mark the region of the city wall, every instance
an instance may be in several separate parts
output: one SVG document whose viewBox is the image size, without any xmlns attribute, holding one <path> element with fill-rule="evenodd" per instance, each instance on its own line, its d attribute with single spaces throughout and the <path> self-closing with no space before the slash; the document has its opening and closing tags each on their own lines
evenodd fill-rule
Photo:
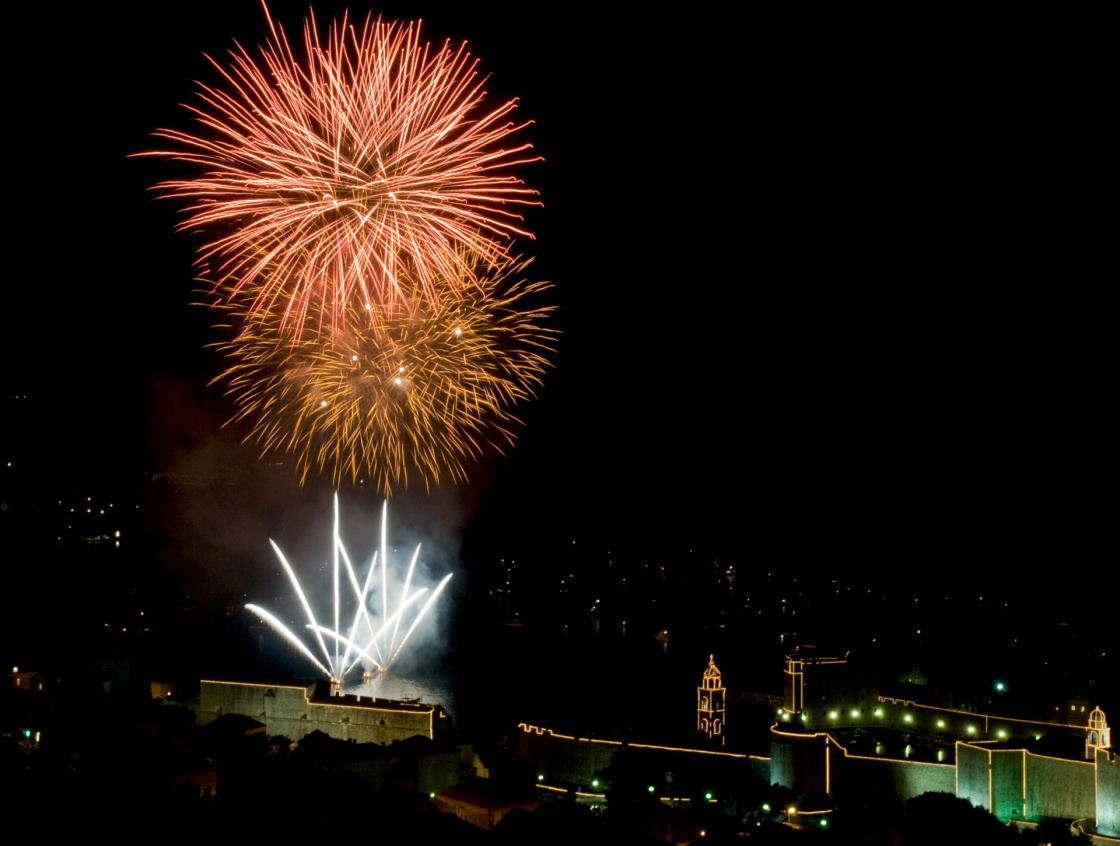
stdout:
<svg viewBox="0 0 1120 846">
<path fill-rule="evenodd" d="M 836 760 L 836 773 L 833 778 L 833 794 L 839 802 L 872 802 L 892 806 L 902 806 L 910 799 L 928 792 L 955 792 L 956 768 L 950 764 L 850 756 L 846 752 Z"/>
<path fill-rule="evenodd" d="M 615 741 L 558 734 L 549 729 L 523 724 L 518 725 L 518 756 L 532 762 L 537 773 L 545 775 L 550 782 L 565 782 L 575 785 L 590 785 L 594 777 L 608 767 L 615 753 L 625 748 L 644 754 L 657 761 L 656 770 L 660 772 L 686 772 L 696 767 L 705 765 L 740 768 L 744 774 L 754 774 L 769 783 L 770 763 L 768 759 L 724 752 Z"/>
<path fill-rule="evenodd" d="M 831 796 L 839 801 L 873 800 L 900 806 L 909 799 L 930 791 L 955 792 L 956 771 L 952 764 L 946 764 L 850 755 L 845 747 L 826 732 L 803 733 L 782 731 L 775 727 L 772 731 L 770 781 L 800 793 L 817 793 Z"/>
<path fill-rule="evenodd" d="M 418 735 L 431 739 L 449 729 L 446 714 L 439 705 L 413 704 L 358 697 L 350 695 L 322 697 L 316 695 L 317 684 L 305 686 L 256 684 L 202 680 L 198 723 L 203 725 L 224 714 L 241 714 L 261 722 L 269 735 L 282 735 L 296 742 L 316 730 L 338 739 L 384 744 Z"/>
<path fill-rule="evenodd" d="M 1116 750 L 1098 749 L 1095 754 L 1096 774 L 1096 806 L 1098 831 L 1111 832 L 1115 836 L 1120 837 L 1120 756 L 1116 755 Z"/>
</svg>

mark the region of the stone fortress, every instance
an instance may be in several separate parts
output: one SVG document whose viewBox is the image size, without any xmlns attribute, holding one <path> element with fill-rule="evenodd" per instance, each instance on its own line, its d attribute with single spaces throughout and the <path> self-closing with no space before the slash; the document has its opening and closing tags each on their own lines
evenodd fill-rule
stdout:
<svg viewBox="0 0 1120 846">
<path fill-rule="evenodd" d="M 324 680 L 281 684 L 257 684 L 233 681 L 201 680 L 199 723 L 204 725 L 225 714 L 237 714 L 249 717 L 263 724 L 269 736 L 282 735 L 297 742 L 316 730 L 335 738 L 363 743 L 386 744 L 420 735 L 431 740 L 447 736 L 452 728 L 447 714 L 441 705 L 386 700 L 345 694 L 332 695 L 329 682 Z"/>
<path fill-rule="evenodd" d="M 1101 838 L 1120 838 L 1120 765 L 1106 716 L 1100 708 L 1090 708 L 1083 722 L 1079 711 L 1066 722 L 1037 722 L 932 706 L 882 696 L 850 670 L 846 657 L 808 656 L 796 650 L 785 658 L 785 698 L 772 728 L 769 758 L 716 750 L 711 741 L 724 736 L 726 691 L 712 657 L 698 688 L 697 730 L 707 748 L 670 747 L 560 734 L 547 728 L 520 724 L 518 751 L 551 779 L 586 785 L 610 763 L 611 756 L 624 746 L 664 756 L 666 769 L 677 756 L 714 756 L 812 800 L 813 814 L 827 814 L 835 805 L 872 802 L 896 806 L 927 792 L 947 792 L 985 809 L 1004 822 L 1037 822 L 1050 818 L 1073 820 Z"/>
</svg>

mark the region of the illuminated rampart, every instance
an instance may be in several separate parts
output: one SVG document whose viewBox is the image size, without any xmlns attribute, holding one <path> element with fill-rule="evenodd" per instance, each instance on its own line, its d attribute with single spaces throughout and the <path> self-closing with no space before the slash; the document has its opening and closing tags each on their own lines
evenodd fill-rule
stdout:
<svg viewBox="0 0 1120 846">
<path fill-rule="evenodd" d="M 518 727 L 518 757 L 532 762 L 537 773 L 545 776 L 551 782 L 562 782 L 578 785 L 589 785 L 598 773 L 607 768 L 614 754 L 624 748 L 646 752 L 664 761 L 664 770 L 674 770 L 673 759 L 683 756 L 694 761 L 705 757 L 738 766 L 764 779 L 769 777 L 770 763 L 766 758 L 734 753 L 641 743 L 623 743 L 619 741 L 559 734 L 549 729 L 520 723 Z"/>
<path fill-rule="evenodd" d="M 1037 739 L 1049 732 L 1084 732 L 1064 724 L 1029 721 L 926 706 L 907 700 L 880 698 L 876 706 L 858 708 L 839 705 L 794 713 L 782 710 L 771 732 L 772 745 L 770 780 L 801 793 L 824 793 L 837 802 L 861 799 L 900 804 L 927 791 L 950 792 L 990 811 L 1003 822 L 1036 821 L 1048 818 L 1083 820 L 1100 835 L 1120 837 L 1120 765 L 1112 749 L 1095 749 L 1089 761 L 1044 755 L 1021 748 L 1009 748 L 1001 742 L 1026 735 Z M 855 755 L 842 738 L 862 732 L 881 737 L 893 735 L 906 740 L 902 755 Z M 938 760 L 909 760 L 912 749 L 937 756 Z M 939 760 L 947 747 L 952 749 L 943 763 Z"/>
<path fill-rule="evenodd" d="M 275 685 L 203 680 L 201 684 L 199 723 L 204 725 L 222 714 L 241 714 L 261 722 L 269 735 L 282 735 L 296 742 L 317 729 L 334 738 L 365 743 L 388 743 L 418 735 L 432 738 L 446 733 L 450 728 L 446 713 L 440 705 L 405 703 L 350 695 L 320 696 L 316 692 L 322 683 L 303 685 Z"/>
</svg>

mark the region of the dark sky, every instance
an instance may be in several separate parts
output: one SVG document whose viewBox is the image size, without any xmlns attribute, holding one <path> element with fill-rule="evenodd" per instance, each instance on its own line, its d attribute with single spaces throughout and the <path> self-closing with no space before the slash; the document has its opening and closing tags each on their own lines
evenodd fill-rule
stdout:
<svg viewBox="0 0 1120 846">
<path fill-rule="evenodd" d="M 567 537 L 663 553 L 699 543 L 753 566 L 947 567 L 976 579 L 1016 580 L 1037 567 L 1070 571 L 1114 560 L 1108 492 L 1114 473 L 1114 350 L 1102 191 L 1101 112 L 1091 82 L 1102 77 L 1098 51 L 1077 41 L 1090 26 L 1029 21 L 816 19 L 804 13 L 729 16 L 699 8 L 641 18 L 559 4 L 525 4 L 516 12 L 413 3 L 373 8 L 389 18 L 422 18 L 430 39 L 467 39 L 497 97 L 515 96 L 541 163 L 523 172 L 545 204 L 528 218 L 537 240 L 519 245 L 555 288 L 562 339 L 541 396 L 521 411 L 527 426 L 513 451 L 476 469 L 467 488 L 430 497 L 435 513 L 458 512 L 458 525 L 514 545 L 553 544 Z M 255 466 L 256 455 L 219 428 L 229 409 L 206 381 L 215 373 L 206 311 L 191 305 L 193 239 L 175 231 L 176 209 L 149 189 L 175 166 L 129 156 L 152 148 L 154 129 L 186 126 L 195 80 L 216 81 L 203 53 L 221 58 L 235 39 L 248 46 L 262 42 L 265 18 L 256 2 L 179 4 L 152 4 L 143 17 L 103 3 L 39 18 L 18 12 L 22 49 L 7 53 L 9 226 L 3 367 L 6 392 L 30 398 L 9 416 L 50 448 L 30 452 L 59 487 L 151 470 Z M 309 496 L 292 477 L 264 471 L 245 488 L 266 503 Z M 226 511 L 232 522 L 275 533 L 262 509 L 239 498 Z M 277 1 L 271 11 L 290 33 L 298 32 L 306 5 Z M 322 22 L 343 6 L 332 2 L 314 5 Z M 430 498 L 411 492 L 418 514 Z"/>
</svg>

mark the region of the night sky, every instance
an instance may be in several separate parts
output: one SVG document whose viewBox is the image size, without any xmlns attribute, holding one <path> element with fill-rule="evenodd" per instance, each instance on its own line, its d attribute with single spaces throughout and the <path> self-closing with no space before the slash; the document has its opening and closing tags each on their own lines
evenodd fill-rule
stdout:
<svg viewBox="0 0 1120 846">
<path fill-rule="evenodd" d="M 835 570 L 925 581 L 931 572 L 1038 593 L 1044 574 L 1062 574 L 1041 590 L 1051 599 L 1080 592 L 1078 574 L 1115 563 L 1113 520 L 1115 346 L 1107 297 L 1100 105 L 1086 81 L 1102 78 L 1092 46 L 1076 50 L 1075 33 L 1010 21 L 817 19 L 804 12 L 729 17 L 690 7 L 665 18 L 542 3 L 510 12 L 410 3 L 373 8 L 388 18 L 422 18 L 430 41 L 467 40 L 495 98 L 519 97 L 518 118 L 534 121 L 526 136 L 544 160 L 521 173 L 545 204 L 526 218 L 537 239 L 516 245 L 553 284 L 562 339 L 538 401 L 518 409 L 526 425 L 514 449 L 480 463 L 467 486 L 401 496 L 408 519 L 442 524 L 452 546 L 460 533 L 494 556 L 548 549 L 570 541 L 667 560 L 696 545 L 751 569 L 793 566 L 824 578 Z M 234 495 L 204 494 L 160 515 L 164 547 L 152 564 L 229 587 L 254 548 L 267 560 L 267 536 L 297 537 L 293 519 L 324 519 L 330 484 L 316 479 L 300 490 L 294 469 L 270 467 L 222 425 L 230 406 L 208 382 L 218 371 L 207 312 L 193 303 L 194 236 L 176 231 L 177 207 L 150 187 L 184 172 L 182 164 L 130 156 L 153 148 L 158 127 L 186 128 L 196 81 L 217 82 L 204 53 L 220 59 L 233 43 L 260 44 L 267 30 L 259 4 L 204 2 L 150 5 L 142 18 L 110 3 L 14 18 L 22 49 L 5 52 L 8 97 L 9 267 L 3 310 L 4 444 L 19 466 L 19 484 L 43 491 L 134 490 L 145 473 L 237 480 Z M 291 34 L 299 32 L 306 4 L 275 1 L 271 13 Z M 344 501 L 375 515 L 378 496 L 344 489 Z M 344 5 L 316 3 L 323 24 Z M 189 536 L 198 548 L 173 554 L 168 549 Z"/>
</svg>

